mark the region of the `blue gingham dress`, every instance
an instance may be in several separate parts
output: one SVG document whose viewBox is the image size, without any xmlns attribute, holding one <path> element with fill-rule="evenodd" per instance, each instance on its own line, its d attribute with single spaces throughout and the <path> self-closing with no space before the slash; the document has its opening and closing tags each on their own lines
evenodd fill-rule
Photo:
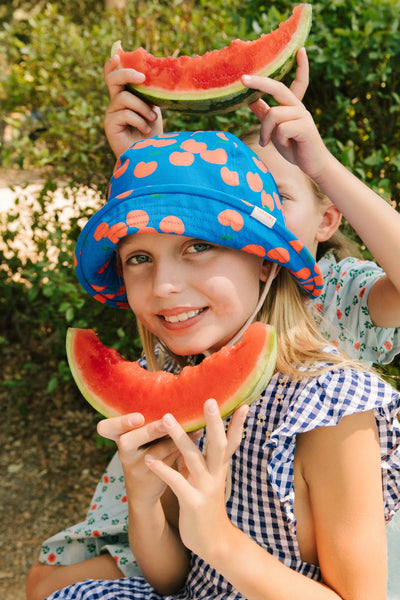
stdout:
<svg viewBox="0 0 400 600">
<path fill-rule="evenodd" d="M 400 426 L 396 416 L 400 408 L 400 394 L 372 374 L 348 369 L 334 369 L 317 376 L 295 381 L 280 373 L 276 373 L 261 396 L 251 406 L 244 430 L 242 442 L 231 461 L 231 494 L 227 504 L 227 511 L 233 523 L 285 565 L 308 577 L 321 580 L 319 567 L 302 561 L 296 536 L 296 522 L 293 511 L 294 501 L 293 468 L 297 434 L 309 431 L 322 426 L 334 426 L 345 416 L 369 410 L 374 410 L 380 439 L 382 464 L 382 483 L 385 502 L 385 517 L 388 522 L 400 506 Z M 118 600 L 157 600 L 162 597 L 141 577 L 128 577 L 113 581 L 87 581 L 72 585 L 49 596 L 48 600 Z M 192 555 L 191 566 L 185 586 L 178 594 L 164 598 L 207 600 L 241 600 L 242 596 L 217 572 L 196 555 Z"/>
</svg>

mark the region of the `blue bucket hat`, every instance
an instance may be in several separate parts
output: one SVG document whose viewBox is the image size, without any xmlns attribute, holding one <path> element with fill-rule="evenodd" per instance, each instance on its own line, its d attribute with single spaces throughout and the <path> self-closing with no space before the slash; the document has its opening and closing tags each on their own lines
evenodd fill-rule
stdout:
<svg viewBox="0 0 400 600">
<path fill-rule="evenodd" d="M 97 300 L 114 307 L 128 308 L 126 293 L 118 263 L 116 249 L 120 240 L 130 234 L 149 232 L 182 235 L 248 252 L 277 263 L 288 269 L 302 287 L 312 296 L 320 295 L 323 282 L 321 273 L 312 256 L 301 242 L 286 228 L 279 193 L 272 175 L 257 155 L 235 136 L 225 132 L 192 132 L 169 133 L 139 141 L 120 156 L 110 183 L 107 203 L 87 222 L 78 239 L 75 254 L 77 276 L 83 288 Z"/>
</svg>

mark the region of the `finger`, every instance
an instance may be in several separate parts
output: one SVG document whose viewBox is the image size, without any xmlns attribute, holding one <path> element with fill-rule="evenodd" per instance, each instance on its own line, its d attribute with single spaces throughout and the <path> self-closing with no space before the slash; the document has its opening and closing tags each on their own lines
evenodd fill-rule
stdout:
<svg viewBox="0 0 400 600">
<path fill-rule="evenodd" d="M 107 60 L 104 66 L 104 76 L 105 78 L 120 65 L 120 58 L 118 54 L 115 54 L 114 56 Z"/>
<path fill-rule="evenodd" d="M 204 405 L 204 412 L 206 423 L 207 438 L 206 455 L 206 463 L 210 473 L 214 473 L 220 470 L 227 460 L 226 451 L 228 444 L 223 421 L 220 415 L 218 404 L 214 399 L 208 399 Z"/>
<path fill-rule="evenodd" d="M 145 457 L 145 462 L 150 471 L 151 471 L 161 479 L 172 491 L 178 499 L 180 501 L 187 499 L 190 495 L 192 491 L 192 487 L 191 485 L 180 472 L 175 469 L 161 460 L 148 453 Z"/>
<path fill-rule="evenodd" d="M 296 57 L 297 63 L 295 78 L 289 88 L 298 99 L 302 100 L 308 87 L 309 81 L 309 64 L 307 54 L 305 48 L 300 48 L 297 53 Z"/>
<path fill-rule="evenodd" d="M 130 68 L 120 69 L 113 70 L 105 77 L 105 81 L 109 92 L 110 98 L 112 99 L 119 93 L 124 90 L 127 84 L 137 85 L 143 83 L 145 80 L 145 75 L 140 72 Z"/>
<path fill-rule="evenodd" d="M 249 410 L 249 405 L 243 404 L 234 412 L 230 423 L 228 428 L 227 435 L 227 442 L 228 440 L 226 451 L 227 458 L 230 458 L 236 451 L 242 441 L 243 437 L 243 429 Z"/>
<path fill-rule="evenodd" d="M 298 121 L 303 114 L 299 112 L 298 106 L 277 106 L 270 109 L 267 116 L 262 122 L 260 132 L 260 143 L 263 147 L 268 143 L 274 134 L 274 142 L 277 135 L 278 129 L 282 129 L 284 125 L 292 121 L 293 122 Z"/>
<path fill-rule="evenodd" d="M 173 440 L 167 435 L 165 435 L 165 428 L 160 420 L 148 424 L 136 429 L 130 430 L 120 435 L 116 441 L 118 445 L 119 452 L 123 455 L 130 455 L 134 452 L 139 451 L 145 453 L 151 448 L 152 453 L 155 452 L 158 458 L 163 458 L 169 454 L 177 450 Z"/>
<path fill-rule="evenodd" d="M 192 477 L 196 480 L 199 478 L 204 471 L 205 461 L 203 456 L 199 449 L 185 432 L 181 426 L 171 414 L 165 414 L 162 420 L 162 423 L 167 433 L 174 441 L 178 449 L 181 453 L 185 462 L 187 468 Z"/>
<path fill-rule="evenodd" d="M 124 111 L 120 111 L 117 115 L 117 113 L 112 114 L 108 113 L 105 118 L 104 125 L 107 134 L 111 136 L 113 133 L 117 135 L 123 133 L 132 138 L 132 140 L 129 145 L 135 141 L 134 136 L 134 130 L 137 130 L 144 135 L 148 135 L 151 131 L 151 127 L 147 121 L 139 115 L 128 110 Z M 140 140 L 140 137 L 136 138 Z"/>
<path fill-rule="evenodd" d="M 145 422 L 144 416 L 140 413 L 131 413 L 126 415 L 100 420 L 97 426 L 97 432 L 103 437 L 116 441 L 123 434 L 134 429 L 136 429 L 143 426 Z"/>
<path fill-rule="evenodd" d="M 267 77 L 244 75 L 242 77 L 242 82 L 248 87 L 252 89 L 256 89 L 270 95 L 281 105 L 297 105 L 301 102 L 286 85 L 279 81 Z"/>
<path fill-rule="evenodd" d="M 262 122 L 268 112 L 269 108 L 268 104 L 263 100 L 261 98 L 249 105 L 250 110 L 251 110 L 258 119 Z"/>
<path fill-rule="evenodd" d="M 130 112 L 139 114 L 149 121 L 155 121 L 157 118 L 159 113 L 159 109 L 147 103 L 128 91 L 122 91 L 111 100 L 106 110 L 106 114 L 111 114 L 125 110 L 129 110 Z"/>
</svg>

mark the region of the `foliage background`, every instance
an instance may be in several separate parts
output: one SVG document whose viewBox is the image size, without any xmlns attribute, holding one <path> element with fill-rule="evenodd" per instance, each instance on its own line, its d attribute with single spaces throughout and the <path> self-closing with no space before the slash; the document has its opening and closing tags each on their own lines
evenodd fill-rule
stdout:
<svg viewBox="0 0 400 600">
<path fill-rule="evenodd" d="M 73 268 L 73 248 L 82 224 L 97 206 L 96 202 L 77 203 L 83 186 L 103 196 L 114 161 L 103 131 L 103 114 L 109 98 L 103 80 L 103 67 L 115 39 L 121 39 L 125 49 L 133 49 L 140 44 L 155 55 L 198 54 L 227 45 L 234 38 L 251 39 L 274 28 L 290 14 L 293 3 L 283 0 L 266 3 L 259 0 L 128 0 L 126 11 L 105 11 L 100 0 L 58 0 L 53 2 L 13 0 L 0 8 L 0 163 L 3 168 L 40 169 L 47 181 L 34 199 L 29 199 L 21 192 L 15 208 L 1 217 L 0 228 L 2 237 L 0 275 L 0 349 L 16 343 L 23 344 L 26 350 L 0 382 L 24 411 L 39 372 L 47 368 L 45 400 L 55 391 L 72 385 L 65 359 L 64 342 L 67 326 L 97 327 L 105 343 L 114 345 L 130 359 L 138 354 L 137 338 L 132 318 L 124 312 L 105 308 L 84 294 L 77 283 Z M 307 47 L 311 70 L 311 83 L 305 99 L 328 146 L 339 159 L 398 209 L 400 205 L 400 80 L 399 0 L 393 0 L 322 0 L 313 3 L 313 24 Z M 256 121 L 248 109 L 241 109 L 232 115 L 192 117 L 170 112 L 165 114 L 166 129 L 221 128 L 239 134 Z M 19 228 L 19 205 L 31 203 L 32 252 L 16 245 Z M 74 210 L 70 213 L 51 210 L 60 177 L 70 187 L 66 199 Z M 398 385 L 399 361 L 383 370 Z M 5 126 L 12 130 L 12 139 L 4 139 Z"/>
</svg>

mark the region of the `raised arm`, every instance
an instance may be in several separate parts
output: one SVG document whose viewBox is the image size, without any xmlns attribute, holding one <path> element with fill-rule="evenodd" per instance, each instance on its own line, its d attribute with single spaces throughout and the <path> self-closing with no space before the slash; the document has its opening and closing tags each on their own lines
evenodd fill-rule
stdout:
<svg viewBox="0 0 400 600">
<path fill-rule="evenodd" d="M 275 98 L 280 106 L 270 107 L 262 100 L 257 101 L 251 108 L 261 122 L 260 136 L 261 144 L 265 145 L 271 140 L 284 158 L 296 165 L 314 180 L 356 231 L 386 275 L 376 282 L 371 290 L 368 302 L 369 311 L 373 323 L 379 327 L 400 327 L 400 271 L 399 267 L 400 247 L 400 214 L 389 204 L 344 167 L 329 151 L 325 145 L 310 114 L 296 95 L 282 83 L 268 78 L 244 76 L 243 82 L 249 87 L 262 90 Z"/>
</svg>

